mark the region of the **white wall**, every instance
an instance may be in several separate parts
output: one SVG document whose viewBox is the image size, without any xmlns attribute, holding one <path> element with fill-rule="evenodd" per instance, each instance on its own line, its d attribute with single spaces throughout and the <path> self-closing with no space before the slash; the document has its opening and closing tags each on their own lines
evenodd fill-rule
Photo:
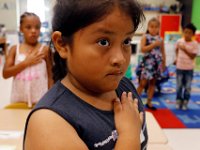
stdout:
<svg viewBox="0 0 200 150">
<path fill-rule="evenodd" d="M 19 27 L 19 23 L 20 15 L 26 11 L 27 11 L 27 0 L 0 0 L 0 24 L 5 24 L 7 30 L 12 31 L 17 31 Z M 52 13 L 52 9 L 54 5 L 56 0 L 44 0 L 45 2 L 46 9 L 42 11 L 45 11 L 45 20 L 49 22 L 51 22 Z"/>
<path fill-rule="evenodd" d="M 141 33 L 145 33 L 147 29 L 147 25 L 150 19 L 154 17 L 158 18 L 157 17 L 159 16 L 159 12 L 151 11 L 153 12 L 149 11 L 144 11 L 145 19 L 146 20 L 142 23 L 141 23 L 136 32 L 136 33 L 141 34 Z"/>
<path fill-rule="evenodd" d="M 21 14 L 25 11 L 27 11 L 27 7 L 26 9 L 27 4 L 27 0 L 0 0 L 0 23 L 4 23 L 5 24 L 7 29 L 10 30 L 18 30 L 19 23 L 19 19 L 20 15 Z M 175 0 L 139 0 L 139 2 L 149 4 L 154 6 L 158 6 L 164 4 L 168 6 L 169 6 L 177 1 Z M 45 11 L 45 18 L 50 24 L 51 22 L 52 12 L 52 8 L 55 2 L 55 0 L 45 0 L 45 4 L 47 9 L 43 11 Z M 146 28 L 146 23 L 150 18 L 155 17 L 158 15 L 157 13 L 153 12 L 145 12 L 146 20 L 147 21 L 136 31 L 140 33 L 145 32 Z M 4 6 L 4 4 L 7 4 L 8 8 L 7 10 Z"/>
<path fill-rule="evenodd" d="M 55 4 L 56 0 L 44 0 L 45 7 L 46 8 L 40 11 L 44 11 L 45 16 L 44 20 L 50 23 L 51 23 L 52 16 L 53 14 L 53 10 L 52 12 L 53 8 L 54 4 Z M 18 2 L 19 8 L 19 12 L 18 19 L 19 17 L 20 19 L 20 15 L 26 11 L 27 11 L 27 0 L 17 0 Z M 32 11 L 38 15 L 37 10 L 35 12 L 34 10 Z M 39 3 L 38 5 L 40 5 Z M 18 20 L 19 23 L 19 19 Z M 34 3 L 34 0 L 33 1 Z"/>
<path fill-rule="evenodd" d="M 17 26 L 17 13 L 16 4 L 16 0 L 0 0 L 0 23 L 5 24 L 6 29 L 9 30 L 16 30 Z"/>
<path fill-rule="evenodd" d="M 162 5 L 169 6 L 167 7 L 171 6 L 171 5 L 176 3 L 176 0 L 138 0 L 141 4 L 145 4 L 149 5 L 153 7 L 158 7 Z M 159 12 L 157 11 L 144 11 L 144 14 L 146 18 L 145 22 L 142 23 L 144 24 L 141 24 L 136 32 L 136 33 L 140 33 L 138 34 L 146 32 L 147 26 L 148 21 L 152 18 L 154 17 L 158 17 L 159 16 Z"/>
</svg>

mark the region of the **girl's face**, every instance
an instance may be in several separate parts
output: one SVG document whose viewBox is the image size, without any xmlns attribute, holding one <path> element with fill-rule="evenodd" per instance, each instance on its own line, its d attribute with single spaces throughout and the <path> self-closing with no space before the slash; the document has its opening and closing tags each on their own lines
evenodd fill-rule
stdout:
<svg viewBox="0 0 200 150">
<path fill-rule="evenodd" d="M 183 32 L 183 34 L 186 42 L 187 41 L 192 41 L 192 38 L 194 35 L 193 31 L 191 29 L 185 28 Z"/>
<path fill-rule="evenodd" d="M 148 25 L 148 30 L 151 35 L 154 36 L 158 35 L 159 31 L 159 23 L 156 21 L 150 21 Z"/>
<path fill-rule="evenodd" d="M 121 80 L 123 76 L 126 71 L 130 61 L 131 49 L 131 41 L 134 31 L 133 32 L 134 27 L 131 18 L 116 8 L 113 12 L 100 21 L 92 24 L 80 30 L 74 34 L 73 44 L 67 53 L 68 73 L 68 78 L 74 85 L 80 89 L 97 93 L 108 92 L 116 89 L 120 80 Z"/>
<path fill-rule="evenodd" d="M 23 21 L 20 27 L 21 32 L 23 33 L 25 42 L 29 44 L 36 44 L 38 40 L 38 38 L 40 34 L 40 28 L 41 24 L 39 18 L 35 16 L 26 16 L 23 20 Z"/>
</svg>

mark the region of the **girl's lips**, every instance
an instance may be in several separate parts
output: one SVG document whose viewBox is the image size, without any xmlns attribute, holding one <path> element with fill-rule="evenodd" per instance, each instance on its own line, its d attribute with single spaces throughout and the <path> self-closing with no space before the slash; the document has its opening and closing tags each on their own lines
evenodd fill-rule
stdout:
<svg viewBox="0 0 200 150">
<path fill-rule="evenodd" d="M 121 75 L 124 73 L 121 71 L 114 71 L 110 73 L 107 74 L 110 75 L 118 75 L 116 76 Z"/>
<path fill-rule="evenodd" d="M 37 36 L 33 36 L 35 35 L 31 36 L 31 38 L 37 38 Z"/>
</svg>

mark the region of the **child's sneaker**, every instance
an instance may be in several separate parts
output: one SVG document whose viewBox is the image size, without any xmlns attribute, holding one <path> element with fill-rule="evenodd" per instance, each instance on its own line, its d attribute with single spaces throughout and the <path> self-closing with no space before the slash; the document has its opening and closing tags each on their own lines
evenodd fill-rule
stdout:
<svg viewBox="0 0 200 150">
<path fill-rule="evenodd" d="M 181 100 L 176 100 L 176 109 L 181 109 Z"/>
<path fill-rule="evenodd" d="M 182 110 L 188 110 L 188 106 L 186 105 L 188 105 L 188 101 L 186 99 L 183 103 Z"/>
</svg>

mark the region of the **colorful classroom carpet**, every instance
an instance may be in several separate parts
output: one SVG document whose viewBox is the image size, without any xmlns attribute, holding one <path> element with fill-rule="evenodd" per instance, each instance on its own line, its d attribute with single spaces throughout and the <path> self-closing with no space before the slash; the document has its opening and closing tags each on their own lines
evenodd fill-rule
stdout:
<svg viewBox="0 0 200 150">
<path fill-rule="evenodd" d="M 153 103 L 158 109 L 155 111 L 150 110 L 146 109 L 146 111 L 151 111 L 161 127 L 162 128 L 200 128 L 200 71 L 195 70 L 194 74 L 194 78 L 192 84 L 192 89 L 191 98 L 189 102 L 188 109 L 189 110 L 178 110 L 175 108 L 176 90 L 176 80 L 175 75 L 176 77 L 175 70 L 175 66 L 170 66 L 169 69 L 170 74 L 170 78 L 168 81 L 161 84 L 161 92 L 159 93 L 155 93 L 153 100 Z M 133 82 L 137 87 L 138 83 L 137 79 L 134 73 L 133 75 Z M 147 96 L 145 92 L 144 91 L 141 97 L 145 104 L 145 101 Z M 134 72 L 134 68 L 133 71 Z"/>
</svg>

